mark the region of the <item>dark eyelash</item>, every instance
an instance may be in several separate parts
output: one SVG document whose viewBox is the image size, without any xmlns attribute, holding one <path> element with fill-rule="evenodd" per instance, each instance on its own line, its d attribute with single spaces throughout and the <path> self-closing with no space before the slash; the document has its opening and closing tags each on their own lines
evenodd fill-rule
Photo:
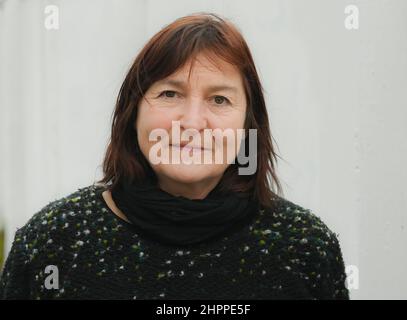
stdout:
<svg viewBox="0 0 407 320">
<path fill-rule="evenodd" d="M 231 104 L 230 100 L 229 99 L 225 97 L 220 95 L 216 95 L 215 97 L 214 95 L 214 98 L 219 97 L 223 98 L 226 102 L 226 104 Z M 161 92 L 158 97 L 164 96 L 163 95 L 167 92 L 172 92 L 176 94 L 177 94 L 177 92 L 172 90 L 165 90 Z"/>
<path fill-rule="evenodd" d="M 226 102 L 226 104 L 231 104 L 230 100 L 227 98 L 223 96 L 217 95 L 215 96 L 214 97 L 214 98 L 219 97 L 223 98 Z"/>
<path fill-rule="evenodd" d="M 170 92 L 177 93 L 175 91 L 169 90 L 165 90 L 161 92 L 158 97 L 159 97 L 163 96 L 166 92 Z"/>
</svg>

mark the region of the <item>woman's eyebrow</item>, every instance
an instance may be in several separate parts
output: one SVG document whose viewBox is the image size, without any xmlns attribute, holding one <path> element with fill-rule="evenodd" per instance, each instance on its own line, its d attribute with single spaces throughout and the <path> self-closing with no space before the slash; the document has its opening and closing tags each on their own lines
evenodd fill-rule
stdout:
<svg viewBox="0 0 407 320">
<path fill-rule="evenodd" d="M 223 91 L 230 91 L 234 93 L 238 93 L 238 89 L 236 87 L 227 85 L 211 85 L 206 87 L 206 91 L 208 92 Z M 185 89 L 187 86 L 185 82 L 178 80 L 171 79 L 167 79 L 165 80 L 161 80 L 156 83 L 159 85 L 170 85 L 181 89 Z"/>
</svg>

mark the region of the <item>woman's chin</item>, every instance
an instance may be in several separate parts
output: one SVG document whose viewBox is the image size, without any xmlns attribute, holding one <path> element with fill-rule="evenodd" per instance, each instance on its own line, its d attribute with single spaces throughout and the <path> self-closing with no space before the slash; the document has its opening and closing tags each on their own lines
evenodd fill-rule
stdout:
<svg viewBox="0 0 407 320">
<path fill-rule="evenodd" d="M 161 165 L 160 172 L 164 175 L 174 180 L 184 183 L 192 183 L 197 182 L 219 175 L 222 169 L 213 165 L 195 164 L 173 164 L 169 165 Z"/>
</svg>

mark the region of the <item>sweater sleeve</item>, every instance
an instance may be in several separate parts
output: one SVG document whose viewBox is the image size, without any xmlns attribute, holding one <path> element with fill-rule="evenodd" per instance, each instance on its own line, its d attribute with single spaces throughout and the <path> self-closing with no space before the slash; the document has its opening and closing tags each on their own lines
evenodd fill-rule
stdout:
<svg viewBox="0 0 407 320">
<path fill-rule="evenodd" d="M 5 263 L 0 278 L 0 299 L 28 299 L 29 295 L 29 288 L 27 276 L 27 261 L 28 261 L 22 239 L 24 231 L 24 227 L 17 230 L 14 239 L 12 246 Z"/>
<path fill-rule="evenodd" d="M 327 278 L 329 290 L 328 298 L 332 299 L 341 300 L 349 300 L 349 292 L 346 286 L 346 278 L 345 267 L 342 254 L 340 245 L 337 237 L 333 232 L 331 235 L 330 242 L 331 254 L 329 263 L 329 267 L 330 277 Z"/>
<path fill-rule="evenodd" d="M 319 227 L 316 237 L 317 242 L 314 242 L 313 259 L 320 271 L 320 276 L 316 279 L 315 284 L 316 288 L 315 295 L 317 299 L 328 300 L 349 300 L 349 292 L 346 286 L 346 278 L 345 267 L 341 249 L 337 235 L 326 226 L 319 217 L 314 216 L 316 223 Z"/>
<path fill-rule="evenodd" d="M 292 213 L 290 221 L 290 229 L 293 233 L 289 238 L 295 255 L 290 258 L 299 258 L 292 260 L 300 262 L 299 273 L 300 277 L 306 280 L 308 288 L 314 299 L 323 300 L 349 300 L 349 293 L 346 284 L 346 278 L 345 267 L 341 249 L 338 237 L 323 221 L 319 216 L 309 209 L 305 209 L 297 205 L 292 204 L 293 210 L 287 211 Z M 297 270 L 293 264 L 293 269 Z"/>
</svg>

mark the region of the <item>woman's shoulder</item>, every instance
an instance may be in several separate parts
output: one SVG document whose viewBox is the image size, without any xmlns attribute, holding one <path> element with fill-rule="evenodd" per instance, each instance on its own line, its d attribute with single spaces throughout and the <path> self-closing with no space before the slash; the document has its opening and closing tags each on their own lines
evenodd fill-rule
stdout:
<svg viewBox="0 0 407 320">
<path fill-rule="evenodd" d="M 16 231 L 12 245 L 0 277 L 0 298 L 8 297 L 25 298 L 30 290 L 26 281 L 26 274 L 35 275 L 43 278 L 46 266 L 53 265 L 62 269 L 67 268 L 78 253 L 87 242 L 92 240 L 92 234 L 98 236 L 97 231 L 107 223 L 99 220 L 111 216 L 101 214 L 102 205 L 97 196 L 102 190 L 101 186 L 91 185 L 76 190 L 64 196 L 51 201 L 39 210 L 20 228 Z"/>
<path fill-rule="evenodd" d="M 284 263 L 284 268 L 298 275 L 310 284 L 310 290 L 314 291 L 314 295 L 319 298 L 348 299 L 349 293 L 345 286 L 346 275 L 342 252 L 338 235 L 325 223 L 321 217 L 311 210 L 281 197 L 277 197 L 272 207 L 262 209 L 256 223 L 255 230 L 260 239 L 263 249 L 269 252 L 277 252 Z"/>
<path fill-rule="evenodd" d="M 94 184 L 83 187 L 81 187 L 66 195 L 53 200 L 34 213 L 33 215 L 21 229 L 28 231 L 32 230 L 39 231 L 62 229 L 66 229 L 71 225 L 69 224 L 78 220 L 86 221 L 86 217 L 95 213 L 94 211 L 98 200 L 99 202 L 98 194 L 102 191 L 100 186 Z"/>
<path fill-rule="evenodd" d="M 320 216 L 313 211 L 285 198 L 276 196 L 271 207 L 263 207 L 260 211 L 260 215 L 261 219 L 257 219 L 258 227 L 265 231 L 264 229 L 269 230 L 265 233 L 273 234 L 288 242 L 298 243 L 302 245 L 313 242 L 317 244 L 321 247 L 324 245 L 329 245 L 329 242 L 336 242 L 340 234 L 336 234 L 323 220 Z"/>
<path fill-rule="evenodd" d="M 28 253 L 33 258 L 43 251 L 47 252 L 56 250 L 59 248 L 65 250 L 69 247 L 82 244 L 81 239 L 92 231 L 98 224 L 103 226 L 103 220 L 111 215 L 103 215 L 102 210 L 108 211 L 101 204 L 99 196 L 102 191 L 103 187 L 93 184 L 78 189 L 66 195 L 53 200 L 34 213 L 24 225 L 16 231 L 14 238 L 13 245 Z"/>
</svg>

